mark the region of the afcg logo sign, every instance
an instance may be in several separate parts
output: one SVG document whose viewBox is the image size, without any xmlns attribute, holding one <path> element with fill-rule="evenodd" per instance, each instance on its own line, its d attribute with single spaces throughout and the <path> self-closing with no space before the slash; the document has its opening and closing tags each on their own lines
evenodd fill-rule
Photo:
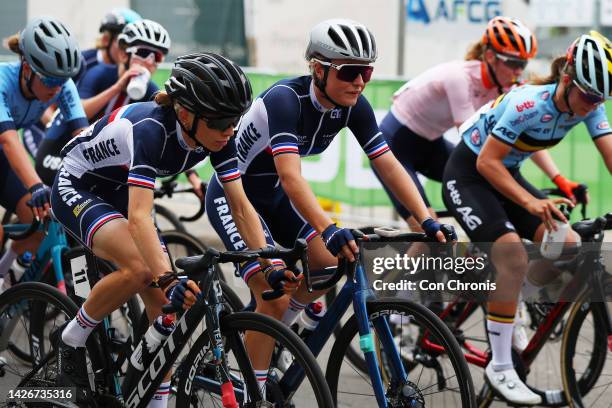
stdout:
<svg viewBox="0 0 612 408">
<path fill-rule="evenodd" d="M 406 8 L 408 20 L 416 21 L 420 21 L 427 24 L 441 20 L 445 20 L 449 22 L 464 21 L 471 23 L 484 23 L 496 16 L 501 15 L 501 6 L 502 0 L 435 0 L 436 5 L 435 8 L 426 6 L 426 0 L 409 0 Z"/>
</svg>

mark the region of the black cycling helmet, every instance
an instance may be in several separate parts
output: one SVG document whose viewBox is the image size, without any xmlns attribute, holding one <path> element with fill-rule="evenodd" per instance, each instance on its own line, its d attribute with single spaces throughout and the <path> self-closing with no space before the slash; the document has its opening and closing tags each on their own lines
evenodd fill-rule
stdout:
<svg viewBox="0 0 612 408">
<path fill-rule="evenodd" d="M 142 18 L 139 14 L 132 10 L 128 8 L 114 8 L 104 16 L 101 22 L 99 29 L 100 32 L 108 31 L 116 35 L 120 33 L 127 24 L 137 21 L 141 20 Z"/>
<path fill-rule="evenodd" d="M 238 65 L 222 56 L 214 53 L 194 53 L 178 57 L 173 66 L 170 77 L 165 83 L 165 89 L 168 95 L 186 109 L 199 117 L 215 118 L 226 117 L 237 117 L 243 115 L 252 104 L 252 90 L 249 80 Z"/>
</svg>

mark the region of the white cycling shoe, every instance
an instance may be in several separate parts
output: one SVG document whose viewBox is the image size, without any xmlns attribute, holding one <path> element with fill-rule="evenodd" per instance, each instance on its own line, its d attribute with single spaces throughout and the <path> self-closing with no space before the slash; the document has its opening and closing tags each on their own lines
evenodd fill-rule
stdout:
<svg viewBox="0 0 612 408">
<path fill-rule="evenodd" d="M 514 368 L 500 371 L 495 371 L 490 362 L 485 369 L 485 376 L 486 380 L 493 390 L 508 402 L 519 405 L 525 405 L 529 406 L 538 404 L 542 402 L 541 397 L 530 390 L 519 377 Z"/>
</svg>

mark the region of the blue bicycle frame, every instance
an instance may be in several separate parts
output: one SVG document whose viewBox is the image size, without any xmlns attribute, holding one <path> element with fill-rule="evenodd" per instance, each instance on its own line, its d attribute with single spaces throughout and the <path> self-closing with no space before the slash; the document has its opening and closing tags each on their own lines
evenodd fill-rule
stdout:
<svg viewBox="0 0 612 408">
<path fill-rule="evenodd" d="M 313 332 L 305 340 L 305 342 L 316 358 L 332 334 L 334 329 L 350 305 L 352 300 L 354 312 L 357 318 L 360 341 L 360 347 L 365 357 L 372 385 L 379 407 L 388 407 L 384 387 L 379 368 L 379 363 L 376 355 L 373 337 L 368 317 L 367 303 L 377 299 L 374 293 L 369 287 L 369 283 L 361 263 L 357 260 L 353 277 L 346 282 Z M 389 358 L 392 372 L 392 386 L 407 382 L 408 375 L 404 368 L 398 351 L 395 345 L 387 317 L 381 316 L 375 319 L 374 324 L 377 336 Z M 288 368 L 280 383 L 281 388 L 286 396 L 297 390 L 304 376 L 303 370 L 295 364 Z"/>
<path fill-rule="evenodd" d="M 57 287 L 62 293 L 67 294 L 62 263 L 62 254 L 69 249 L 66 235 L 63 228 L 59 222 L 50 219 L 47 225 L 44 238 L 40 244 L 30 266 L 21 278 L 20 282 L 36 281 L 40 280 L 51 261 L 53 266 L 56 280 Z M 28 230 L 30 224 L 8 224 L 3 226 L 4 230 L 8 232 L 18 233 Z M 42 223 L 37 230 L 42 232 L 45 227 Z"/>
</svg>

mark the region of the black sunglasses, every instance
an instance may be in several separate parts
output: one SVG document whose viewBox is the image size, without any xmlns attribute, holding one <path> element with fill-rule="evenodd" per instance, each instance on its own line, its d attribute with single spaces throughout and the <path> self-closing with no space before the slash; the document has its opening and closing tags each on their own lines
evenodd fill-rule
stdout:
<svg viewBox="0 0 612 408">
<path fill-rule="evenodd" d="M 497 54 L 496 52 L 496 57 L 500 60 L 501 60 L 503 64 L 512 69 L 520 69 L 524 70 L 526 68 L 528 61 L 523 59 L 514 58 L 501 54 Z"/>
<path fill-rule="evenodd" d="M 199 117 L 206 122 L 208 128 L 223 131 L 227 129 L 231 126 L 236 127 L 241 117 L 237 115 L 237 117 L 213 118 Z"/>
<path fill-rule="evenodd" d="M 156 63 L 160 63 L 163 61 L 164 57 L 163 53 L 157 50 L 141 46 L 136 46 L 132 47 L 126 48 L 126 52 L 132 55 L 140 58 L 145 60 L 149 59 L 152 54 Z"/>
<path fill-rule="evenodd" d="M 360 74 L 365 84 L 370 81 L 374 68 L 373 66 L 366 64 L 349 64 L 351 63 L 337 65 L 326 61 L 322 61 L 318 59 L 313 59 L 318 62 L 324 66 L 328 66 L 337 70 L 337 78 L 342 81 L 347 82 L 353 82 Z"/>
</svg>

